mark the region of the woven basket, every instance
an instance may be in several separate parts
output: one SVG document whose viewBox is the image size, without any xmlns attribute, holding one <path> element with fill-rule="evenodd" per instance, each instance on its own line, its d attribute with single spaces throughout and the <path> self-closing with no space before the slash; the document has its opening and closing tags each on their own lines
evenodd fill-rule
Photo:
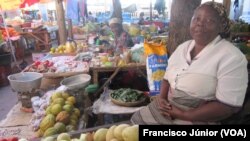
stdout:
<svg viewBox="0 0 250 141">
<path fill-rule="evenodd" d="M 64 77 L 57 77 L 51 78 L 47 77 L 43 77 L 42 80 L 40 89 L 41 88 L 43 90 L 48 90 L 58 88 L 56 87 L 60 86 L 60 82 L 62 81 Z"/>
</svg>

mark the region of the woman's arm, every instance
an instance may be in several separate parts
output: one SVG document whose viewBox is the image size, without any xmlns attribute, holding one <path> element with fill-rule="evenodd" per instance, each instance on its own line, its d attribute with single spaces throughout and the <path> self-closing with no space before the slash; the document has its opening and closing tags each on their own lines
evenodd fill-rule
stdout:
<svg viewBox="0 0 250 141">
<path fill-rule="evenodd" d="M 168 93 L 170 85 L 168 81 L 169 80 L 163 79 L 161 83 L 160 93 L 158 97 L 157 95 L 156 101 L 158 105 L 159 110 L 161 110 L 162 115 L 163 115 L 167 118 L 172 118 L 168 111 L 172 109 L 172 107 L 168 102 Z"/>
<path fill-rule="evenodd" d="M 160 93 L 159 96 L 163 99 L 168 100 L 168 96 L 169 86 L 170 86 L 168 81 L 164 79 L 163 79 L 161 83 Z"/>
<path fill-rule="evenodd" d="M 222 103 L 218 101 L 210 101 L 212 102 L 208 102 L 194 109 L 193 109 L 186 111 L 180 110 L 179 108 L 175 107 L 174 108 L 173 104 L 171 109 L 166 109 L 165 112 L 166 112 L 173 118 L 175 118 L 190 121 L 219 121 L 226 118 L 230 116 L 234 113 L 238 112 L 240 108 L 238 107 L 233 107 Z"/>
</svg>

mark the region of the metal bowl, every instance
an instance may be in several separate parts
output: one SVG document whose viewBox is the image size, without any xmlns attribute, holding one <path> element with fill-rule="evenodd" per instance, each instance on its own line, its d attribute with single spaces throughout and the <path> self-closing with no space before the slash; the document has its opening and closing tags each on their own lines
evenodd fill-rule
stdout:
<svg viewBox="0 0 250 141">
<path fill-rule="evenodd" d="M 63 79 L 60 83 L 60 84 L 65 86 L 69 89 L 71 90 L 83 88 L 88 85 L 91 79 L 91 76 L 87 74 L 78 74 L 80 75 L 76 75 Z"/>
<path fill-rule="evenodd" d="M 40 88 L 41 82 L 43 75 L 43 74 L 35 72 L 23 72 L 14 74 L 8 76 L 8 79 L 13 90 L 17 92 L 31 92 L 33 90 Z"/>
</svg>

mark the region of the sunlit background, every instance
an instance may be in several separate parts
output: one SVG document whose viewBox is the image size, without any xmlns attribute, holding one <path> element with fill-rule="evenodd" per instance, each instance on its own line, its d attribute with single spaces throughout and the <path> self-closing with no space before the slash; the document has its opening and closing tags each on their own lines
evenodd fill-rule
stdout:
<svg viewBox="0 0 250 141">
<path fill-rule="evenodd" d="M 102 12 L 111 11 L 112 5 L 112 0 L 87 0 L 88 10 L 92 12 L 93 13 Z M 153 8 L 156 0 L 120 0 L 122 8 L 125 8 L 133 4 L 135 4 L 139 14 L 140 11 L 147 11 L 147 9 L 149 13 L 150 3 L 151 2 Z M 165 0 L 165 11 L 167 16 L 169 17 L 170 15 L 171 6 L 172 0 Z M 46 4 L 41 4 L 44 5 L 50 10 L 55 10 L 55 4 L 54 2 L 51 2 Z M 39 9 L 39 5 L 42 5 L 40 4 L 36 4 L 34 5 L 25 9 L 29 9 L 31 10 L 35 9 Z M 223 0 L 214 0 L 214 1 L 222 3 Z M 203 3 L 207 1 L 212 1 L 210 0 L 202 0 L 202 4 Z"/>
<path fill-rule="evenodd" d="M 140 12 L 144 12 L 146 17 L 149 16 L 150 12 L 150 2 L 152 7 L 154 7 L 155 1 L 157 0 L 120 0 L 122 8 L 123 9 L 128 7 L 132 5 L 136 6 L 136 11 L 133 11 L 132 16 L 136 18 L 137 17 L 138 17 Z M 99 13 L 103 13 L 112 11 L 112 0 L 87 0 L 88 10 L 89 11 L 90 11 L 95 15 Z M 247 19 L 250 18 L 250 0 L 239 0 L 239 7 L 240 11 L 237 12 L 239 13 L 235 13 L 235 8 L 234 10 L 233 4 L 235 0 L 231 0 L 231 10 L 229 15 L 230 19 L 234 19 L 236 14 L 236 16 L 247 17 Z M 41 9 L 54 10 L 55 12 L 55 5 L 54 1 L 53 1 L 49 3 L 39 4 L 32 5 L 31 7 L 26 7 L 25 10 L 37 10 Z M 169 19 L 170 16 L 171 6 L 173 0 L 165 0 L 165 19 Z M 10 18 L 14 18 L 15 16 L 19 16 L 20 12 L 20 10 L 14 10 L 6 12 L 9 19 Z M 214 1 L 222 3 L 224 1 L 222 0 L 214 0 Z M 203 3 L 207 1 L 213 1 L 211 0 L 202 0 L 202 4 Z M 158 13 L 153 9 L 152 13 Z M 67 9 L 65 12 L 67 13 Z"/>
</svg>

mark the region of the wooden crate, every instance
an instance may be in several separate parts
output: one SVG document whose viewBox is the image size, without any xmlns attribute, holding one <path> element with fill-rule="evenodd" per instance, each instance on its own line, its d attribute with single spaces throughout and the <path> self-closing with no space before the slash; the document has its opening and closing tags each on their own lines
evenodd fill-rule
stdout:
<svg viewBox="0 0 250 141">
<path fill-rule="evenodd" d="M 58 88 L 56 87 L 60 86 L 60 82 L 62 81 L 64 77 L 57 77 L 51 78 L 47 77 L 43 77 L 42 80 L 40 88 L 43 90 L 48 90 Z"/>
<path fill-rule="evenodd" d="M 43 79 L 42 77 L 41 87 L 39 87 L 43 90 L 55 89 L 56 88 L 60 86 L 60 83 L 64 78 L 69 77 L 74 75 L 86 73 L 87 72 L 67 72 L 63 73 L 43 73 Z"/>
</svg>

